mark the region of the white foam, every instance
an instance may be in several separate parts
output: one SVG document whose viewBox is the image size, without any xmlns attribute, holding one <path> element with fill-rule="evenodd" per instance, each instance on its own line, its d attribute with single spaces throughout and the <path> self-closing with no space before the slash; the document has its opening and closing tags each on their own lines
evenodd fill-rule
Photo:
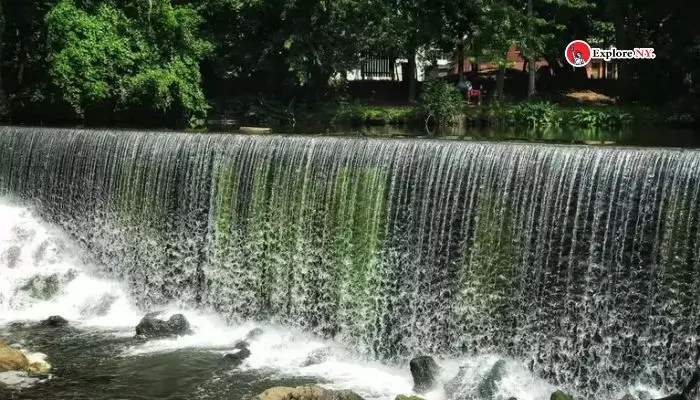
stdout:
<svg viewBox="0 0 700 400">
<path fill-rule="evenodd" d="M 85 265 L 75 256 L 79 251 L 64 234 L 44 223 L 27 208 L 0 202 L 0 220 L 4 221 L 0 228 L 0 324 L 16 321 L 40 321 L 52 315 L 59 315 L 78 325 L 101 327 L 133 327 L 140 318 L 139 312 L 130 303 L 123 287 L 116 282 L 94 277 L 89 273 L 94 269 L 89 265 Z M 58 292 L 49 298 L 45 298 L 22 288 L 34 281 L 39 287 L 52 280 L 57 281 Z M 102 313 L 95 313 L 94 306 L 102 302 L 106 302 Z"/>
</svg>

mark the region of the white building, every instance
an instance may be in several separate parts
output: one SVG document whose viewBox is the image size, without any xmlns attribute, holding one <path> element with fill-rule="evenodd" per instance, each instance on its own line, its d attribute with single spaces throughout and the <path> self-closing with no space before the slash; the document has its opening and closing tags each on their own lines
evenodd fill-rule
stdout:
<svg viewBox="0 0 700 400">
<path fill-rule="evenodd" d="M 404 72 L 408 63 L 408 59 L 402 58 L 395 59 L 393 64 L 389 58 L 370 58 L 365 60 L 359 68 L 347 71 L 347 80 L 391 80 L 402 81 Z M 419 52 L 416 56 L 416 75 L 418 81 L 423 81 L 428 77 L 438 77 L 446 76 L 452 68 L 454 62 L 451 58 L 451 54 L 443 54 L 438 57 L 436 67 L 431 66 L 432 62 L 425 60 L 424 52 Z"/>
</svg>

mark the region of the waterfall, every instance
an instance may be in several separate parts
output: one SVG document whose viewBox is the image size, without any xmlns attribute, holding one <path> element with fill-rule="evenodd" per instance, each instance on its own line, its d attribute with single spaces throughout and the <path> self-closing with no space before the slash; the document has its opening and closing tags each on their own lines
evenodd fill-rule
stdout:
<svg viewBox="0 0 700 400">
<path fill-rule="evenodd" d="M 666 149 L 604 148 L 533 144 L 284 136 L 258 136 L 0 127 L 0 193 L 33 203 L 45 219 L 57 224 L 88 249 L 112 275 L 126 282 L 145 308 L 174 300 L 216 311 L 233 321 L 257 319 L 296 326 L 346 342 L 368 357 L 400 361 L 420 352 L 454 356 L 491 352 L 528 361 L 531 369 L 555 384 L 564 384 L 590 396 L 638 381 L 673 390 L 691 374 L 700 353 L 700 202 L 700 152 Z"/>
</svg>

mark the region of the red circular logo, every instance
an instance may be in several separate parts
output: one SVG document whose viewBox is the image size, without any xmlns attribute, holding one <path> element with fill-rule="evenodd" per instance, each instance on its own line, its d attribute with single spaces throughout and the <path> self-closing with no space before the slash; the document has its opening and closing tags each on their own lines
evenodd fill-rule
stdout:
<svg viewBox="0 0 700 400">
<path fill-rule="evenodd" d="M 575 40 L 568 44 L 565 51 L 565 58 L 569 64 L 575 67 L 583 67 L 589 63 L 591 59 L 592 53 L 591 47 L 587 42 L 580 40 Z"/>
</svg>

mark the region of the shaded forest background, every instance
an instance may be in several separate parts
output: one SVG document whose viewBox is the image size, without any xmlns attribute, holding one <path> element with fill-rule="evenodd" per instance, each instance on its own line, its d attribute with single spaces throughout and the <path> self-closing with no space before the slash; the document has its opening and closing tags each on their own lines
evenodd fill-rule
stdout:
<svg viewBox="0 0 700 400">
<path fill-rule="evenodd" d="M 261 103 L 281 114 L 313 109 L 348 98 L 348 84 L 341 73 L 358 67 L 364 57 L 381 56 L 408 59 L 408 73 L 415 69 L 414 57 L 418 52 L 428 62 L 439 53 L 468 54 L 477 62 L 484 59 L 505 67 L 508 48 L 514 43 L 526 60 L 547 59 L 560 79 L 575 73 L 572 68 L 557 65 L 567 43 L 574 39 L 586 39 L 600 45 L 620 48 L 655 47 L 656 60 L 621 62 L 616 90 L 621 101 L 649 104 L 672 104 L 697 113 L 700 87 L 700 31 L 689 0 L 227 0 L 187 1 L 183 0 L 0 0 L 0 121 L 33 124 L 133 125 L 151 127 L 203 126 L 208 114 L 242 115 Z M 412 78 L 405 82 L 407 100 L 416 98 L 418 86 Z M 534 68 L 527 83 L 529 97 L 537 97 Z"/>
</svg>

